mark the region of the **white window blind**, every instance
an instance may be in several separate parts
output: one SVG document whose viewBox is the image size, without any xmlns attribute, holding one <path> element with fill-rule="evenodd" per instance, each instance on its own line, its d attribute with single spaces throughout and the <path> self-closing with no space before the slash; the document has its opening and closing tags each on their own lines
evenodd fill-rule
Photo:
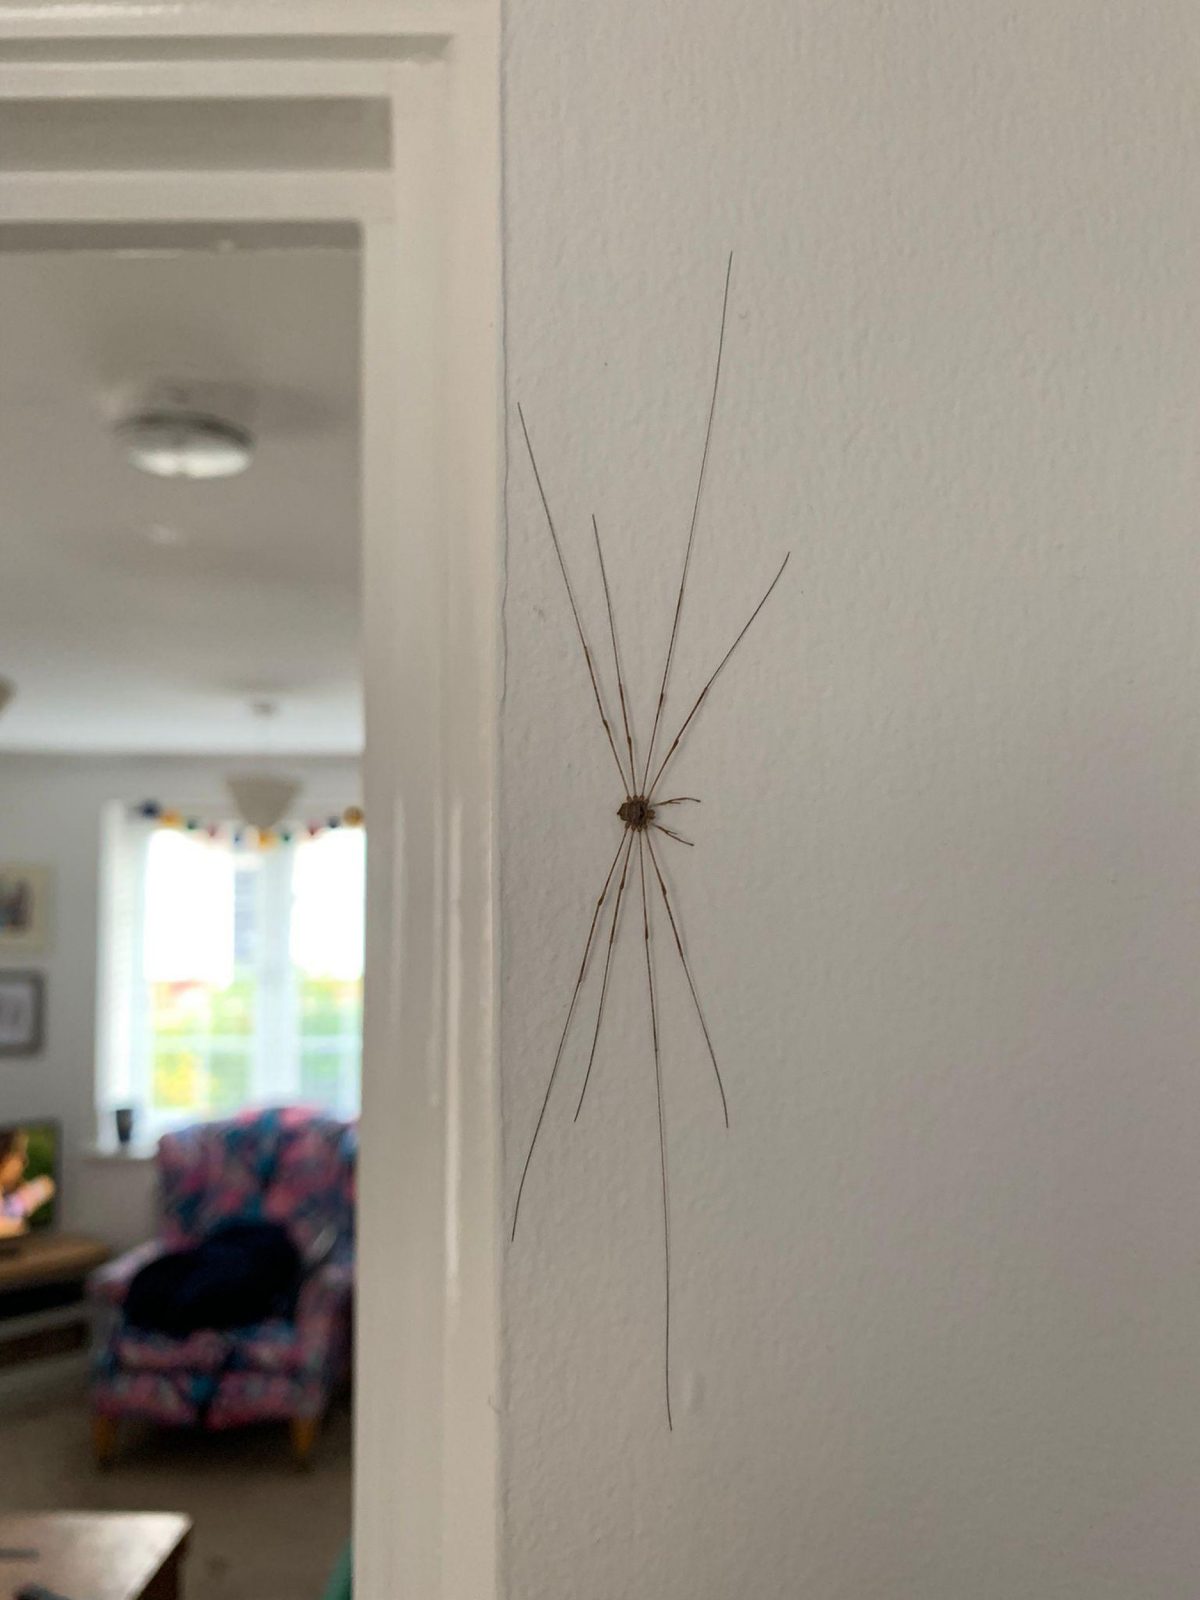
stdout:
<svg viewBox="0 0 1200 1600">
<path fill-rule="evenodd" d="M 105 912 L 97 1098 L 103 1118 L 117 1105 L 134 1105 L 141 1135 L 151 1138 L 170 1126 L 263 1103 L 304 1102 L 346 1117 L 358 1114 L 360 1076 L 365 838 L 361 828 L 337 829 L 263 849 L 237 847 L 226 837 L 166 828 L 113 807 L 105 834 Z"/>
</svg>

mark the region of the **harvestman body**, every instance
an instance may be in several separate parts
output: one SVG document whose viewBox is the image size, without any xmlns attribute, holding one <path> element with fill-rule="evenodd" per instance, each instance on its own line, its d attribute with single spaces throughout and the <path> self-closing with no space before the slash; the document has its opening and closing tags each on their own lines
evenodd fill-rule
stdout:
<svg viewBox="0 0 1200 1600">
<path fill-rule="evenodd" d="M 656 1088 L 661 1177 L 665 1283 L 664 1376 L 668 1428 L 672 1428 L 670 1362 L 671 1255 L 666 1145 L 657 1000 L 651 952 L 650 896 L 647 891 L 647 856 L 709 1053 L 728 1129 L 728 1105 L 716 1055 L 652 837 L 656 831 L 686 846 L 693 844 L 660 820 L 664 808 L 699 801 L 691 796 L 658 797 L 659 785 L 682 739 L 717 678 L 759 614 L 782 575 L 790 555 L 786 555 L 767 590 L 701 690 L 650 779 L 678 633 L 696 531 L 719 387 L 733 255 L 727 265 L 713 384 L 692 515 L 651 734 L 639 769 L 617 642 L 616 628 L 598 525 L 593 515 L 592 530 L 605 599 L 625 748 L 622 757 L 610 720 L 521 406 L 518 414 L 553 547 L 563 580 L 603 730 L 620 776 L 624 798 L 616 813 L 624 829 L 594 908 L 566 1017 L 523 1168 L 514 1208 L 511 1237 L 515 1239 L 523 1189 L 554 1086 L 604 909 L 616 880 L 598 1005 L 585 1075 L 574 1115 L 577 1121 L 585 1098 L 598 1045 L 617 930 L 635 844 Z"/>
</svg>

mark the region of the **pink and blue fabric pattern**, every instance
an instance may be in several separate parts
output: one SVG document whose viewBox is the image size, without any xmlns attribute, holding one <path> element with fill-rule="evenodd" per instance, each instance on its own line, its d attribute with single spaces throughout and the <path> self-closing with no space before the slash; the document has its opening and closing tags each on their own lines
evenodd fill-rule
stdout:
<svg viewBox="0 0 1200 1600">
<path fill-rule="evenodd" d="M 349 1369 L 353 1288 L 356 1127 L 303 1107 L 248 1112 L 232 1119 L 193 1126 L 162 1138 L 158 1150 L 159 1237 L 99 1269 L 90 1279 L 89 1292 L 109 1323 L 93 1363 L 92 1401 L 95 1411 L 108 1416 L 137 1416 L 165 1424 L 228 1428 L 259 1421 L 319 1417 Z M 311 1266 L 301 1290 L 294 1321 L 275 1319 L 228 1331 L 202 1330 L 182 1340 L 125 1326 L 120 1310 L 134 1275 L 154 1255 L 196 1243 L 217 1223 L 235 1218 L 281 1222 Z"/>
</svg>

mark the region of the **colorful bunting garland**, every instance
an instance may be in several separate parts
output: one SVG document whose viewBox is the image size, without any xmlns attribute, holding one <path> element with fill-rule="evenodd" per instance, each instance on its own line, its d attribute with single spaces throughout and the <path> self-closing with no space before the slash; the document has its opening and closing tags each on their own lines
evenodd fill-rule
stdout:
<svg viewBox="0 0 1200 1600">
<path fill-rule="evenodd" d="M 301 826 L 289 826 L 263 830 L 226 820 L 206 821 L 194 815 L 147 799 L 132 808 L 132 815 L 140 819 L 153 822 L 159 827 L 201 834 L 212 840 L 226 840 L 236 847 L 269 849 L 278 844 L 290 844 L 298 839 L 318 837 L 325 833 L 342 828 L 362 828 L 365 822 L 364 812 L 357 806 L 348 806 L 340 814 L 309 822 Z"/>
</svg>

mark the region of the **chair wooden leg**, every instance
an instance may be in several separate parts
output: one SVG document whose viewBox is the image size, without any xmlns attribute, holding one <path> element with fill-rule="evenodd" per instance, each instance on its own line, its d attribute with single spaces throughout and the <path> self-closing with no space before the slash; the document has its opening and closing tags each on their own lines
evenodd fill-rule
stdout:
<svg viewBox="0 0 1200 1600">
<path fill-rule="evenodd" d="M 117 1444 L 119 1423 L 117 1418 L 98 1412 L 94 1412 L 91 1419 L 93 1452 L 96 1465 L 102 1469 L 111 1465 L 115 1457 Z"/>
<path fill-rule="evenodd" d="M 295 1417 L 290 1420 L 290 1427 L 293 1455 L 298 1466 L 305 1467 L 310 1466 L 312 1453 L 318 1433 L 319 1419 L 315 1417 Z"/>
</svg>

